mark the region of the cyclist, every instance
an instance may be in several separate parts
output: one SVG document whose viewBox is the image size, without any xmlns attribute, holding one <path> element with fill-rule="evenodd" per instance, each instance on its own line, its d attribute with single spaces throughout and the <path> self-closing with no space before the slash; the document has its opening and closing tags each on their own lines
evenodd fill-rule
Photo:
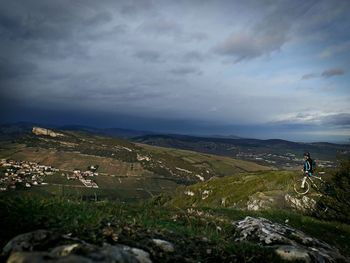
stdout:
<svg viewBox="0 0 350 263">
<path fill-rule="evenodd" d="M 302 172 L 303 170 L 304 176 L 304 180 L 303 178 L 301 188 L 304 188 L 304 186 L 306 179 L 307 176 L 311 176 L 313 175 L 314 161 L 312 160 L 309 152 L 305 152 L 303 156 L 304 156 L 304 162 Z"/>
</svg>

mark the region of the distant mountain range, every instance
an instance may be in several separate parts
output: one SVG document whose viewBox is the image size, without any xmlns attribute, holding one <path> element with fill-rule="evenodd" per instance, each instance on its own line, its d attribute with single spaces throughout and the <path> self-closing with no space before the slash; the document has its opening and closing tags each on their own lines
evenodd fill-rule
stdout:
<svg viewBox="0 0 350 263">
<path fill-rule="evenodd" d="M 9 139 L 26 133 L 30 133 L 33 126 L 42 126 L 63 131 L 75 131 L 88 133 L 102 136 L 117 137 L 131 140 L 138 143 L 189 150 L 205 153 L 227 156 L 241 159 L 250 160 L 266 165 L 267 164 L 275 165 L 287 163 L 300 163 L 303 152 L 308 151 L 317 159 L 328 160 L 334 161 L 338 155 L 344 155 L 349 156 L 350 152 L 350 144 L 343 145 L 324 142 L 310 143 L 301 143 L 278 139 L 272 139 L 266 140 L 242 138 L 235 136 L 224 136 L 216 135 L 213 137 L 208 137 L 172 134 L 157 134 L 151 131 L 147 131 L 118 128 L 99 128 L 77 125 L 72 125 L 58 126 L 25 122 L 19 122 L 21 123 L 7 124 L 0 125 L 0 138 L 5 138 Z"/>
<path fill-rule="evenodd" d="M 304 151 L 309 151 L 316 159 L 331 160 L 335 160 L 337 155 L 350 155 L 350 145 L 342 145 L 323 142 L 315 143 L 300 143 L 277 139 L 262 140 L 258 139 L 247 139 L 211 138 L 180 135 L 147 135 L 132 139 L 137 142 L 147 144 L 164 147 L 169 147 L 219 155 L 229 156 L 231 157 L 252 160 L 270 162 L 274 164 L 279 162 L 284 163 L 300 162 Z"/>
</svg>

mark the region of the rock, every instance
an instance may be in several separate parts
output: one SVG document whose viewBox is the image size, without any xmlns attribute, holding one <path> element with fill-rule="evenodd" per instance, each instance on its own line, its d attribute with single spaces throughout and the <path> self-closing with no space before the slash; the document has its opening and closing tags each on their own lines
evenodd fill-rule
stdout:
<svg viewBox="0 0 350 263">
<path fill-rule="evenodd" d="M 65 263 L 92 263 L 94 262 L 90 260 L 81 256 L 73 255 L 68 256 L 60 258 L 53 258 L 49 253 L 43 252 L 15 252 L 8 258 L 7 263 L 40 263 L 44 262 Z"/>
<path fill-rule="evenodd" d="M 158 239 L 152 239 L 153 243 L 154 243 L 159 247 L 165 252 L 174 252 L 174 248 L 173 244 L 172 244 L 169 242 L 164 240 Z"/>
<path fill-rule="evenodd" d="M 139 263 L 152 263 L 149 253 L 137 248 L 132 248 L 125 246 L 124 249 L 127 250 L 131 251 L 135 256 Z"/>
<path fill-rule="evenodd" d="M 36 231 L 35 231 L 23 234 L 17 236 L 11 240 L 4 246 L 3 250 L 3 254 L 7 255 L 13 252 L 30 251 L 37 250 L 38 248 L 40 249 L 44 249 L 51 243 L 55 242 L 59 237 L 53 233 L 49 231 L 45 230 L 38 230 Z"/>
<path fill-rule="evenodd" d="M 66 256 L 72 254 L 74 250 L 80 247 L 80 244 L 68 244 L 70 245 L 65 245 L 54 248 L 50 253 L 56 256 Z"/>
<path fill-rule="evenodd" d="M 36 135 L 44 135 L 52 137 L 62 137 L 65 136 L 61 133 L 58 133 L 48 129 L 39 127 L 33 127 L 32 129 L 32 133 Z"/>
<path fill-rule="evenodd" d="M 291 195 L 287 194 L 285 196 L 285 201 L 293 208 L 299 211 L 306 212 L 311 212 L 315 210 L 316 202 L 315 200 L 305 195 L 300 198 L 292 197 Z"/>
<path fill-rule="evenodd" d="M 307 250 L 300 248 L 292 246 L 279 246 L 275 251 L 279 256 L 285 260 L 292 261 L 294 261 L 299 260 L 297 261 L 311 262 L 311 259 L 309 255 Z"/>
<path fill-rule="evenodd" d="M 240 221 L 234 222 L 236 229 L 236 237 L 235 241 L 242 242 L 250 241 L 266 247 L 274 248 L 277 254 L 286 260 L 296 259 L 299 258 L 307 262 L 309 261 L 318 262 L 335 262 L 340 261 L 345 262 L 349 260 L 342 256 L 337 249 L 330 246 L 330 245 L 315 238 L 308 236 L 303 232 L 288 226 L 272 222 L 264 218 L 254 218 L 249 216 Z"/>
<path fill-rule="evenodd" d="M 3 252 L 4 255 L 10 255 L 7 262 L 16 263 L 20 263 L 35 262 L 39 263 L 43 262 L 64 263 L 78 262 L 85 263 L 95 262 L 102 263 L 110 263 L 114 262 L 125 263 L 152 263 L 149 253 L 140 249 L 127 246 L 121 244 L 115 245 L 105 244 L 101 246 L 90 244 L 75 238 L 66 238 L 63 236 L 55 236 L 52 238 L 52 232 L 43 230 L 36 231 L 20 235 L 14 238 L 4 247 Z M 76 242 L 72 244 L 72 239 Z M 67 243 L 62 245 L 62 242 Z"/>
<path fill-rule="evenodd" d="M 273 207 L 274 203 L 275 203 L 275 199 L 270 196 L 268 196 L 265 194 L 261 192 L 258 192 L 251 196 L 250 196 L 248 201 L 247 202 L 247 210 L 250 211 L 256 211 L 268 209 L 272 207 Z"/>
</svg>

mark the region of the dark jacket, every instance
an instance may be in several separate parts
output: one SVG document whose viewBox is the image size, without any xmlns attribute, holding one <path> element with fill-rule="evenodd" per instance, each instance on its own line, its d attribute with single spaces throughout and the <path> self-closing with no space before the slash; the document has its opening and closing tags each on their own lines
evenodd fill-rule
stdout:
<svg viewBox="0 0 350 263">
<path fill-rule="evenodd" d="M 313 165 L 314 163 L 312 159 L 310 158 L 304 161 L 304 168 L 303 166 L 304 173 L 307 173 L 308 175 L 312 175 L 313 171 Z"/>
</svg>

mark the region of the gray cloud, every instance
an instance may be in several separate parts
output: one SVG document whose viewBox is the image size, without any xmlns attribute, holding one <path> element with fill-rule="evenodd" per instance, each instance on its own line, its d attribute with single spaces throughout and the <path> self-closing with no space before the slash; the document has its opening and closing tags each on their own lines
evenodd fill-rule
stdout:
<svg viewBox="0 0 350 263">
<path fill-rule="evenodd" d="M 75 35 L 87 30 L 87 27 L 96 26 L 110 22 L 113 16 L 107 11 L 98 9 L 93 11 L 86 12 L 80 4 L 69 1 L 59 1 L 48 4 L 43 1 L 20 1 L 16 0 L 0 7 L 0 26 L 5 37 L 26 40 L 44 40 L 48 41 L 67 40 L 67 38 L 71 38 Z"/>
<path fill-rule="evenodd" d="M 344 14 L 349 10 L 340 0 L 282 1 L 233 0 L 213 1 L 200 1 L 106 0 L 102 1 L 90 0 L 79 1 L 69 0 L 52 1 L 42 0 L 12 0 L 0 5 L 0 75 L 1 87 L 0 106 L 4 100 L 13 105 L 21 104 L 26 106 L 39 105 L 44 109 L 68 109 L 83 112 L 87 110 L 98 112 L 131 112 L 140 118 L 152 116 L 168 118 L 189 118 L 206 121 L 213 120 L 223 123 L 261 122 L 292 116 L 296 112 L 303 112 L 305 97 L 311 94 L 310 90 L 305 89 L 302 95 L 298 94 L 296 86 L 303 88 L 306 82 L 295 83 L 294 72 L 308 72 L 300 79 L 323 78 L 344 74 L 348 67 L 347 51 L 349 38 L 345 33 L 350 21 Z M 309 107 L 321 116 L 328 112 L 347 112 L 349 108 L 344 95 L 346 91 L 345 82 L 327 83 L 335 87 L 334 92 L 328 92 L 326 98 L 322 91 L 312 94 L 318 102 Z M 338 65 L 346 70 L 332 70 L 316 72 L 321 58 L 314 55 L 325 50 L 326 55 L 322 56 L 322 66 L 326 69 Z M 321 123 L 321 117 L 299 115 L 292 119 L 301 122 L 311 120 Z M 238 65 L 223 64 L 222 60 L 246 62 Z M 325 119 L 324 126 L 335 126 Z M 269 59 L 254 59 L 270 55 Z"/>
<path fill-rule="evenodd" d="M 279 49 L 283 45 L 286 40 L 286 36 L 282 35 L 277 35 L 273 36 L 269 35 L 258 35 L 253 32 L 249 33 L 243 32 L 235 33 L 231 35 L 227 38 L 214 49 L 218 54 L 231 56 L 235 58 L 235 62 L 239 62 L 246 59 L 250 59 L 258 57 L 264 54 L 267 54 Z"/>
<path fill-rule="evenodd" d="M 344 53 L 349 51 L 350 49 L 350 40 L 349 42 L 341 43 L 336 44 L 326 48 L 318 55 L 322 58 L 326 58 L 331 57 L 340 53 Z"/>
<path fill-rule="evenodd" d="M 6 58 L 1 58 L 0 56 L 0 81 L 4 81 L 6 80 L 18 78 L 32 74 L 38 70 L 38 66 L 35 64 L 29 61 L 23 60 L 10 60 Z"/>
<path fill-rule="evenodd" d="M 319 76 L 317 74 L 313 73 L 308 73 L 310 74 L 306 74 L 301 77 L 302 80 L 306 80 L 314 78 L 317 78 Z"/>
<path fill-rule="evenodd" d="M 334 114 L 326 116 L 321 119 L 322 123 L 328 125 L 345 126 L 350 126 L 350 114 L 348 113 L 341 113 L 337 114 Z"/>
<path fill-rule="evenodd" d="M 345 73 L 346 72 L 342 69 L 338 68 L 332 68 L 334 69 L 329 69 L 322 72 L 321 76 L 327 78 L 333 77 L 335 76 L 344 75 Z"/>
<path fill-rule="evenodd" d="M 213 48 L 214 52 L 226 56 L 233 57 L 235 62 L 239 62 L 243 60 L 250 60 L 265 55 L 271 54 L 272 52 L 279 51 L 285 43 L 289 41 L 295 29 L 303 18 L 316 2 L 311 1 L 307 2 L 289 1 L 290 2 L 277 1 L 269 5 L 268 8 L 261 6 L 260 8 L 265 11 L 263 17 L 253 26 L 248 27 L 241 31 L 237 31 L 231 34 L 224 40 Z"/>
<path fill-rule="evenodd" d="M 198 41 L 202 41 L 208 39 L 208 35 L 206 33 L 202 32 L 195 32 L 190 34 L 190 38 L 191 38 Z"/>
<path fill-rule="evenodd" d="M 141 50 L 136 52 L 135 52 L 134 56 L 140 59 L 144 62 L 159 63 L 164 61 L 161 57 L 161 56 L 160 52 L 149 50 Z"/>
<path fill-rule="evenodd" d="M 345 127 L 350 126 L 350 113 L 340 113 L 326 114 L 328 115 L 317 113 L 309 113 L 305 112 L 307 113 L 299 113 L 295 115 L 285 119 L 273 122 L 271 123 L 276 124 L 287 124 L 310 125 L 322 125 L 325 127 L 329 127 L 338 126 Z"/>
<path fill-rule="evenodd" d="M 156 35 L 163 35 L 178 36 L 183 33 L 183 30 L 181 26 L 177 23 L 173 21 L 164 19 L 159 19 L 155 20 L 150 20 L 143 23 L 139 26 L 139 30 L 149 33 L 152 33 Z"/>
<path fill-rule="evenodd" d="M 187 75 L 192 74 L 199 75 L 203 73 L 198 69 L 194 67 L 190 67 L 184 66 L 183 67 L 179 67 L 171 69 L 170 71 L 172 74 L 179 75 Z"/>
<path fill-rule="evenodd" d="M 126 0 L 128 1 L 124 1 L 120 8 L 120 12 L 124 15 L 130 16 L 134 16 L 138 14 L 146 11 L 146 12 L 150 11 L 154 9 L 154 4 L 152 0 L 144 0 L 140 1 L 134 0 Z"/>
<path fill-rule="evenodd" d="M 194 51 L 189 51 L 184 54 L 183 57 L 183 61 L 188 62 L 201 62 L 205 60 L 206 56 L 200 52 L 198 51 L 192 50 Z"/>
<path fill-rule="evenodd" d="M 308 80 L 310 79 L 323 77 L 324 78 L 328 78 L 336 76 L 344 75 L 345 74 L 345 70 L 338 68 L 330 68 L 332 69 L 325 70 L 320 74 L 316 73 L 312 73 L 306 74 L 301 77 L 302 80 Z"/>
</svg>

